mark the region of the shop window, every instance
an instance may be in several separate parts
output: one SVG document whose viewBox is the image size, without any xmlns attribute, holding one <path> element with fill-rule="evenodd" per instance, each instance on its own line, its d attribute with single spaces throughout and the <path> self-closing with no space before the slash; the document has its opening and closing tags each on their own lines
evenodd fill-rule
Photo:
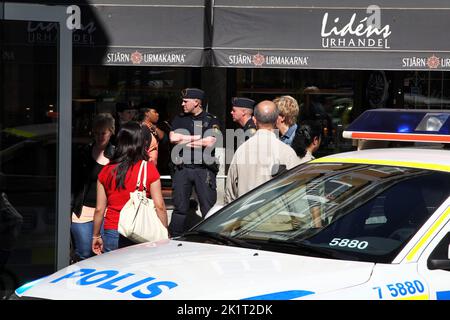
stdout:
<svg viewBox="0 0 450 320">
<path fill-rule="evenodd" d="M 403 84 L 403 88 L 398 90 L 403 92 L 404 107 L 409 108 L 419 109 L 423 108 L 428 109 L 450 109 L 450 76 L 448 72 L 414 71 L 405 73 Z"/>
<path fill-rule="evenodd" d="M 342 138 L 342 133 L 355 118 L 367 109 L 378 108 L 450 109 L 450 76 L 448 72 L 434 71 L 406 71 L 358 70 L 316 70 L 274 69 L 235 69 L 235 88 L 230 89 L 230 94 L 248 97 L 258 101 L 267 99 L 272 100 L 279 95 L 290 95 L 297 99 L 300 106 L 300 114 L 299 119 L 319 118 L 324 119 L 325 131 L 325 139 L 316 155 L 321 156 L 354 149 L 352 141 Z M 228 127 L 233 127 L 232 119 L 228 116 L 227 121 Z"/>
<path fill-rule="evenodd" d="M 31 33 L 24 40 L 16 30 L 27 30 L 27 25 L 41 23 L 37 21 L 24 21 L 0 20 L 0 53 L 7 53 L 0 57 L 0 195 L 1 208 L 11 208 L 3 211 L 2 214 L 14 214 L 14 225 L 1 225 L 9 218 L 3 218 L 0 223 L 0 299 L 19 286 L 33 279 L 37 279 L 55 271 L 57 246 L 56 240 L 57 202 L 58 195 L 57 180 L 58 147 L 56 138 L 59 132 L 57 121 L 60 110 L 57 103 L 58 77 L 57 47 L 53 44 L 30 41 Z M 51 36 L 57 36 L 55 27 Z"/>
<path fill-rule="evenodd" d="M 236 73 L 236 95 L 248 97 L 258 101 L 267 99 L 272 100 L 278 96 L 289 95 L 293 97 L 299 102 L 300 110 L 299 121 L 307 119 L 319 119 L 323 121 L 324 129 L 324 136 L 321 147 L 317 153 L 319 156 L 353 149 L 351 141 L 347 141 L 342 138 L 342 132 L 354 118 L 358 112 L 362 103 L 355 105 L 354 88 L 358 85 L 356 71 L 333 71 L 311 70 L 258 69 L 238 69 Z M 230 119 L 227 123 L 232 123 Z"/>
<path fill-rule="evenodd" d="M 159 115 L 160 128 L 168 132 L 170 129 L 168 125 L 176 114 L 180 113 L 181 107 L 180 91 L 186 87 L 199 86 L 200 80 L 200 68 L 148 67 L 98 66 L 89 66 L 75 65 L 74 70 L 73 97 L 73 138 L 90 137 L 92 120 L 95 114 L 102 112 L 109 112 L 114 114 L 116 103 L 121 102 L 127 103 L 136 107 L 145 106 L 157 107 Z M 169 175 L 168 167 L 169 159 L 168 144 L 160 145 L 158 159 L 158 169 L 161 175 Z"/>
</svg>

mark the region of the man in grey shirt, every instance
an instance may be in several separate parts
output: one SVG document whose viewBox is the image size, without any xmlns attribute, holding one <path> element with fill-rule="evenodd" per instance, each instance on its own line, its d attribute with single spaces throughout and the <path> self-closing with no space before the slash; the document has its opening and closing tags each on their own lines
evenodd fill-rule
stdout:
<svg viewBox="0 0 450 320">
<path fill-rule="evenodd" d="M 288 145 L 280 141 L 274 131 L 279 112 L 275 104 L 271 101 L 266 100 L 259 103 L 255 108 L 254 115 L 254 119 L 257 129 L 256 134 L 239 147 L 233 157 L 228 171 L 225 195 L 225 204 L 232 201 L 265 182 L 271 179 L 274 174 L 283 166 L 289 169 L 299 164 L 300 161 L 294 150 Z"/>
</svg>

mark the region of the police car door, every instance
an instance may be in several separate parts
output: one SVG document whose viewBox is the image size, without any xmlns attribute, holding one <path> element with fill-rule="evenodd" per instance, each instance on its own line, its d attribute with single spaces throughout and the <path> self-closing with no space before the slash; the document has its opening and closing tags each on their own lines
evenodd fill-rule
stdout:
<svg viewBox="0 0 450 320">
<path fill-rule="evenodd" d="M 429 242 L 418 259 L 418 272 L 426 280 L 429 287 L 429 295 L 428 299 L 450 300 L 450 220 L 450 199 L 449 197 L 439 209 L 440 213 L 431 223 L 429 228 L 409 254 L 413 254 L 416 247 L 420 251 L 420 245 Z"/>
</svg>

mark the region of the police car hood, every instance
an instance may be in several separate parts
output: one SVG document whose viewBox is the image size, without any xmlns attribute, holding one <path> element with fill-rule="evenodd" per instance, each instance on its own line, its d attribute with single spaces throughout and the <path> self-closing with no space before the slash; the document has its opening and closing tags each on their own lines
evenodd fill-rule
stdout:
<svg viewBox="0 0 450 320">
<path fill-rule="evenodd" d="M 18 296 L 54 299 L 188 299 L 230 299 L 234 300 L 247 299 L 279 299 L 314 298 L 315 295 L 358 285 L 369 280 L 374 263 L 335 260 L 210 244 L 170 240 L 166 240 L 158 243 L 146 243 L 121 249 L 94 257 L 72 265 L 38 281 L 24 286 L 15 291 Z"/>
</svg>

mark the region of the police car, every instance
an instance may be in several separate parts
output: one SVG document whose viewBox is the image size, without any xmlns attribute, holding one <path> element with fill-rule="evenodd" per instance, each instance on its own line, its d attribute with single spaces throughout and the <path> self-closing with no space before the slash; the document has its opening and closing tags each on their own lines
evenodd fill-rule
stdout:
<svg viewBox="0 0 450 320">
<path fill-rule="evenodd" d="M 415 146 L 406 148 L 372 149 L 338 154 L 314 160 L 291 170 L 264 184 L 221 209 L 180 237 L 164 241 L 141 244 L 91 258 L 70 266 L 51 275 L 20 287 L 15 292 L 15 298 L 60 299 L 228 299 L 234 300 L 321 299 L 372 299 L 376 300 L 409 299 L 450 299 L 450 151 L 444 147 L 450 143 L 450 112 L 426 110 L 371 110 L 362 114 L 343 134 L 347 137 L 366 140 L 405 141 Z M 419 145 L 432 142 L 436 146 Z"/>
</svg>

